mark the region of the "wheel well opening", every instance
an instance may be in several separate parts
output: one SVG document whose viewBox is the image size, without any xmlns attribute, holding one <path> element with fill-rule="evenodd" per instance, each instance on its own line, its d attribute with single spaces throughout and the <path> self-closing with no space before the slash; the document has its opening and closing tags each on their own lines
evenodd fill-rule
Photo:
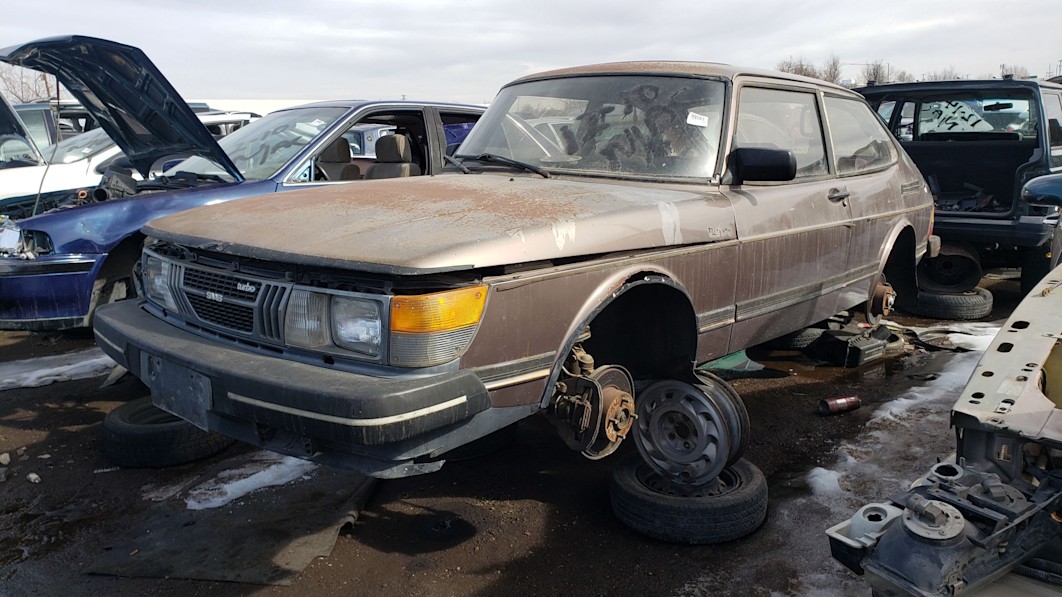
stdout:
<svg viewBox="0 0 1062 597">
<path fill-rule="evenodd" d="M 109 252 L 100 270 L 100 278 L 112 281 L 126 277 L 132 272 L 134 266 L 140 258 L 144 244 L 144 236 L 139 233 L 135 233 L 124 239 Z"/>
<path fill-rule="evenodd" d="M 896 292 L 896 303 L 898 307 L 908 309 L 917 304 L 918 292 L 915 257 L 916 253 L 916 245 L 914 231 L 909 227 L 904 227 L 896 237 L 883 270 L 886 279 Z"/>
<path fill-rule="evenodd" d="M 590 323 L 591 337 L 584 345 L 598 365 L 611 364 L 625 366 L 634 379 L 675 378 L 689 372 L 696 353 L 696 319 L 688 298 L 678 289 L 662 284 L 643 284 L 629 289 L 609 304 Z"/>
</svg>

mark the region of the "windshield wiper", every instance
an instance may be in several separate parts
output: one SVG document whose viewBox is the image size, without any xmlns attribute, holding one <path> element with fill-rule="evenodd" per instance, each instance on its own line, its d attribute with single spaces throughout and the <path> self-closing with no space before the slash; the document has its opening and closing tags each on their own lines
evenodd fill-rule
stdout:
<svg viewBox="0 0 1062 597">
<path fill-rule="evenodd" d="M 474 157 L 470 156 L 464 156 L 482 162 L 503 164 L 537 174 L 548 179 L 552 177 L 546 169 L 533 165 L 490 153 L 482 153 Z"/>
<path fill-rule="evenodd" d="M 449 155 L 443 154 L 443 160 L 459 168 L 462 173 L 471 175 L 472 171 L 466 167 L 459 161 L 453 157 Z"/>
</svg>

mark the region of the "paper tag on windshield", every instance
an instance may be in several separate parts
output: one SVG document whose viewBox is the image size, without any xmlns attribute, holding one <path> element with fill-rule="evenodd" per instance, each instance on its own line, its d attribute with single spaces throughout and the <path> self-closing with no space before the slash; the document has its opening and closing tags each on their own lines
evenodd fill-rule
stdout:
<svg viewBox="0 0 1062 597">
<path fill-rule="evenodd" d="M 687 120 L 687 124 L 700 127 L 708 127 L 708 117 L 692 112 L 688 112 Z"/>
</svg>

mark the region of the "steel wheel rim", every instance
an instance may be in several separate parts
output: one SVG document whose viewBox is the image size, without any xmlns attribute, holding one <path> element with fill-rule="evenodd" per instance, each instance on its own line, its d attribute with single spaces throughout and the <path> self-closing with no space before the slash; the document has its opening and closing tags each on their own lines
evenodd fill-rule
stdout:
<svg viewBox="0 0 1062 597">
<path fill-rule="evenodd" d="M 636 424 L 636 445 L 646 464 L 656 473 L 670 482 L 685 485 L 703 485 L 715 479 L 723 470 L 729 457 L 731 440 L 724 414 L 713 400 L 701 390 L 685 382 L 665 381 L 650 386 L 639 397 L 637 409 L 639 417 Z"/>
<path fill-rule="evenodd" d="M 713 479 L 705 484 L 697 485 L 688 485 L 676 483 L 661 475 L 645 463 L 637 467 L 635 471 L 635 478 L 641 486 L 655 493 L 677 497 L 690 498 L 709 498 L 729 494 L 740 488 L 743 484 L 741 477 L 733 469 L 725 468 Z"/>
</svg>

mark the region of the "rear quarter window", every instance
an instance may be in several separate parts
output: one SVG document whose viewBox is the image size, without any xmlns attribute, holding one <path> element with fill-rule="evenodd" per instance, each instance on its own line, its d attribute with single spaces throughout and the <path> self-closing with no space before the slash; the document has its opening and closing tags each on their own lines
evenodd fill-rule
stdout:
<svg viewBox="0 0 1062 597">
<path fill-rule="evenodd" d="M 879 168 L 890 164 L 894 159 L 894 154 L 888 133 L 874 114 L 866 105 L 859 101 L 836 97 L 827 97 L 824 102 L 837 162 L 837 172 L 842 175 L 859 173 Z"/>
<path fill-rule="evenodd" d="M 1043 103 L 1048 125 L 1047 127 L 1050 146 L 1051 157 L 1050 164 L 1052 168 L 1062 167 L 1062 95 L 1054 94 L 1044 94 L 1043 99 Z"/>
</svg>

